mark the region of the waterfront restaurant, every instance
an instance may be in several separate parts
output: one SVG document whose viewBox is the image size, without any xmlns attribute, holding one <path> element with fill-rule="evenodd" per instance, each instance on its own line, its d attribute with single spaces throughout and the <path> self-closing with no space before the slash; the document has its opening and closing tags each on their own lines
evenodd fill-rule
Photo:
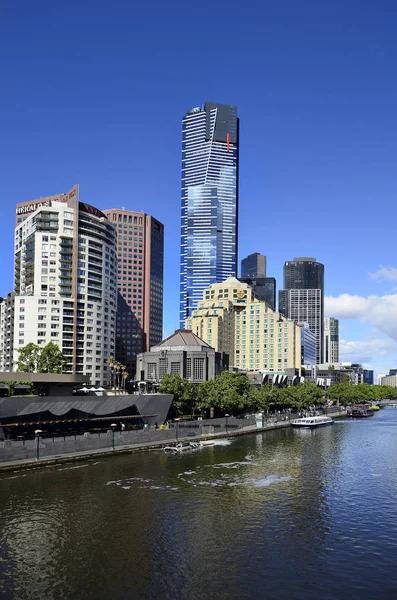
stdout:
<svg viewBox="0 0 397 600">
<path fill-rule="evenodd" d="M 93 396 L 83 397 L 54 397 L 50 398 L 34 397 L 22 397 L 0 398 L 0 439 L 33 439 L 36 428 L 42 430 L 41 438 L 81 434 L 85 432 L 98 432 L 108 430 L 113 422 L 118 428 L 133 429 L 141 428 L 146 424 L 150 426 L 159 425 L 165 422 L 172 400 L 172 394 L 141 394 L 98 397 Z"/>
</svg>

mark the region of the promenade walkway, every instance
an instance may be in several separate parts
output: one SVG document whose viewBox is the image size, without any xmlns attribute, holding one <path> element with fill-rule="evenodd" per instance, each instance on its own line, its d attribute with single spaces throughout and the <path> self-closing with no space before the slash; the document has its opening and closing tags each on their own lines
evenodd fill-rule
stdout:
<svg viewBox="0 0 397 600">
<path fill-rule="evenodd" d="M 55 465 L 60 463 L 86 460 L 92 458 L 103 457 L 118 454 L 141 451 L 146 451 L 179 442 L 190 441 L 195 441 L 233 437 L 239 435 L 264 432 L 282 428 L 291 427 L 290 420 L 280 420 L 268 422 L 262 428 L 255 425 L 213 433 L 214 434 L 187 435 L 180 429 L 176 437 L 170 438 L 168 435 L 161 439 L 161 431 L 157 440 L 151 440 L 146 442 L 141 440 L 137 443 L 132 443 L 124 445 L 118 445 L 113 448 L 109 437 L 109 446 L 104 448 L 67 452 L 60 454 L 46 455 L 38 460 L 35 458 L 25 458 L 17 460 L 9 460 L 0 462 L 0 473 L 5 472 L 25 469 L 40 468 L 44 466 Z M 332 417 L 337 418 L 345 415 L 345 412 L 333 412 Z"/>
</svg>

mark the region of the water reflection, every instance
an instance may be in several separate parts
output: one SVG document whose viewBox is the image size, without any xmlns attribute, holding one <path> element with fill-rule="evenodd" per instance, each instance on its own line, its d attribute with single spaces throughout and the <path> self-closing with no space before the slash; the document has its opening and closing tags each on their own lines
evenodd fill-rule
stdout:
<svg viewBox="0 0 397 600">
<path fill-rule="evenodd" d="M 396 551 L 396 510 L 397 468 L 395 463 L 397 411 L 384 411 L 371 421 L 342 423 L 314 432 L 282 430 L 236 438 L 228 445 L 215 445 L 191 454 L 171 456 L 156 452 L 120 456 L 74 465 L 4 476 L 0 480 L 0 598 L 117 598 L 337 598 L 353 597 L 370 598 L 375 589 L 386 599 L 396 585 L 395 573 L 390 571 Z M 375 571 L 370 561 L 380 562 Z M 375 497 L 377 505 L 375 518 L 373 511 Z"/>
</svg>

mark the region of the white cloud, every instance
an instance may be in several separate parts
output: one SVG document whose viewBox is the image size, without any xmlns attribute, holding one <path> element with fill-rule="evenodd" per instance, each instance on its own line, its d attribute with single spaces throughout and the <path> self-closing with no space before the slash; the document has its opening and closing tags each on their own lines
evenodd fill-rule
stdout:
<svg viewBox="0 0 397 600">
<path fill-rule="evenodd" d="M 381 264 L 380 267 L 375 273 L 369 273 L 370 278 L 374 279 L 375 280 L 380 280 L 397 281 L 397 268 L 391 267 L 385 267 Z"/>
<path fill-rule="evenodd" d="M 366 297 L 355 295 L 343 294 L 338 297 L 325 297 L 325 312 L 327 316 L 331 316 L 337 318 L 353 319 L 357 318 L 370 323 L 374 327 L 385 334 L 392 339 L 397 341 L 397 294 L 392 294 L 381 296 L 372 296 Z"/>
<path fill-rule="evenodd" d="M 384 357 L 397 352 L 397 341 L 390 339 L 377 339 L 358 341 L 349 341 L 342 339 L 340 342 L 340 360 L 352 362 L 373 364 L 375 360 L 379 360 L 380 357 Z"/>
</svg>

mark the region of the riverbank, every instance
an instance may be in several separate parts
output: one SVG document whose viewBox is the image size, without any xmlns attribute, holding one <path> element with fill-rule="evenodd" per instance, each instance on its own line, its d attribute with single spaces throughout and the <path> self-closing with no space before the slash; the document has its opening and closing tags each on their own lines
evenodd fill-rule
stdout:
<svg viewBox="0 0 397 600">
<path fill-rule="evenodd" d="M 292 426 L 290 420 L 279 420 L 275 422 L 269 422 L 262 427 L 252 424 L 235 430 L 230 428 L 226 425 L 226 430 L 212 433 L 202 433 L 195 435 L 178 435 L 178 430 L 175 431 L 175 438 L 165 434 L 163 439 L 150 440 L 146 442 L 141 440 L 135 443 L 112 447 L 111 436 L 109 436 L 109 447 L 95 449 L 67 452 L 61 454 L 47 455 L 39 459 L 33 458 L 25 458 L 0 462 L 0 474 L 4 472 L 41 468 L 64 463 L 83 461 L 92 458 L 104 457 L 119 454 L 131 453 L 160 448 L 164 446 L 179 442 L 208 440 L 271 431 Z M 345 411 L 332 413 L 332 418 L 339 418 L 345 416 Z M 160 435 L 168 433 L 169 431 L 159 432 Z"/>
</svg>

